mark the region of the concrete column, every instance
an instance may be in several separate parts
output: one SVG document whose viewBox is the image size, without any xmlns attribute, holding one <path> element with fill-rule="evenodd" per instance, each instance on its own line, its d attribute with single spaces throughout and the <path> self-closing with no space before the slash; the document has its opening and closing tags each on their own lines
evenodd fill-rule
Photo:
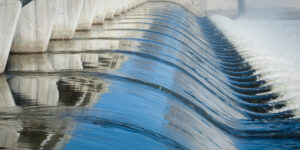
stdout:
<svg viewBox="0 0 300 150">
<path fill-rule="evenodd" d="M 99 0 L 84 0 L 83 6 L 80 17 L 78 22 L 77 29 L 78 30 L 90 30 L 92 26 L 95 15 L 96 17 L 96 12 Z"/>
<path fill-rule="evenodd" d="M 116 9 L 116 5 L 115 0 L 110 0 L 106 2 L 105 8 L 107 13 L 106 14 L 105 19 L 113 19 L 113 18 L 115 14 Z"/>
<path fill-rule="evenodd" d="M 134 4 L 134 1 L 133 3 L 134 0 L 129 0 L 129 9 L 132 9 Z"/>
<path fill-rule="evenodd" d="M 119 40 L 105 40 L 101 39 L 97 40 L 88 40 L 85 39 L 81 40 L 67 40 L 53 41 L 49 44 L 49 48 L 48 50 L 52 52 L 67 51 L 79 51 L 83 52 L 87 50 L 91 50 L 108 49 L 118 49 L 119 47 Z"/>
<path fill-rule="evenodd" d="M 119 16 L 120 15 L 121 15 L 123 5 L 124 1 L 125 0 L 115 0 L 115 6 L 116 8 L 115 15 Z"/>
<path fill-rule="evenodd" d="M 129 5 L 129 0 L 123 0 L 122 13 L 124 13 L 128 11 Z"/>
<path fill-rule="evenodd" d="M 138 4 L 138 0 L 134 0 L 133 3 L 133 8 L 136 8 Z"/>
<path fill-rule="evenodd" d="M 18 20 L 21 10 L 21 2 L 18 0 L 0 0 L 0 73 L 3 73 L 4 70 L 6 65 L 11 46 L 14 35 L 16 28 Z"/>
<path fill-rule="evenodd" d="M 34 0 L 22 8 L 21 14 L 19 20 L 14 39 L 11 50 L 11 52 L 20 52 L 24 53 L 31 52 L 46 52 L 47 48 L 53 28 L 54 22 L 58 11 L 59 5 L 60 0 Z"/>
<path fill-rule="evenodd" d="M 77 25 L 81 12 L 83 4 L 83 0 L 61 0 L 61 2 L 58 15 L 57 16 L 52 34 L 51 39 L 72 39 L 73 36 L 75 32 Z"/>
<path fill-rule="evenodd" d="M 100 24 L 104 23 L 105 18 L 106 14 L 106 10 L 105 8 L 106 4 L 106 0 L 97 0 L 99 1 L 98 4 L 95 17 L 94 18 L 93 24 Z"/>
</svg>

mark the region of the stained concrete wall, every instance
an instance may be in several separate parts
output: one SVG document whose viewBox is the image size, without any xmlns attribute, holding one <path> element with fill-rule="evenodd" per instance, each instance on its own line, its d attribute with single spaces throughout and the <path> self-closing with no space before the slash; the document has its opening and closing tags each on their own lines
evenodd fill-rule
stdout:
<svg viewBox="0 0 300 150">
<path fill-rule="evenodd" d="M 0 0 L 0 73 L 3 73 L 4 70 L 6 65 L 12 42 L 16 28 L 21 9 L 21 2 L 18 0 Z"/>
<path fill-rule="evenodd" d="M 45 52 L 47 48 L 53 28 L 54 22 L 58 11 L 59 5 L 60 0 L 35 0 L 23 7 L 21 13 L 11 49 L 11 52 Z"/>
<path fill-rule="evenodd" d="M 83 4 L 83 0 L 61 0 L 60 9 L 59 7 L 59 12 L 56 18 L 53 31 L 52 34 L 51 39 L 72 39 L 73 36 L 76 30 L 77 25 L 79 18 L 80 17 Z"/>
<path fill-rule="evenodd" d="M 84 0 L 82 9 L 81 13 L 77 26 L 77 30 L 87 30 L 91 29 L 94 18 L 96 16 L 96 12 L 99 1 L 97 0 Z"/>
</svg>

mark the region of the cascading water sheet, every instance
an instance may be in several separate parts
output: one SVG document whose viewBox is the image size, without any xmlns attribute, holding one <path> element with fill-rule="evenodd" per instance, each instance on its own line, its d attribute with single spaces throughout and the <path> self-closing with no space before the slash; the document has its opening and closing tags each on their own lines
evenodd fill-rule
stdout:
<svg viewBox="0 0 300 150">
<path fill-rule="evenodd" d="M 255 67 L 241 54 L 224 33 L 218 29 L 211 18 L 198 18 L 178 4 L 167 2 L 150 2 L 101 25 L 96 25 L 89 31 L 77 32 L 73 40 L 61 41 L 50 41 L 48 53 L 42 54 L 12 54 L 9 59 L 6 76 L 1 76 L 0 93 L 0 148 L 13 149 L 229 149 L 270 149 L 274 148 L 291 149 L 300 148 L 299 137 L 299 121 L 292 110 L 273 112 L 273 110 L 287 107 L 286 103 L 277 100 L 281 96 L 257 71 Z"/>
</svg>

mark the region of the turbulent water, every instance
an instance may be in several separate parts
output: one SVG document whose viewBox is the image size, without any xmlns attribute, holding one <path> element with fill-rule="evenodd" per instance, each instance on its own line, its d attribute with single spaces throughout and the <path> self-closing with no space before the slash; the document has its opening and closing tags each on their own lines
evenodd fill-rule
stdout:
<svg viewBox="0 0 300 150">
<path fill-rule="evenodd" d="M 225 27 L 220 32 L 214 19 L 196 17 L 177 4 L 166 2 L 150 2 L 102 25 L 96 25 L 89 31 L 77 32 L 73 40 L 65 41 L 50 41 L 48 53 L 42 54 L 15 54 L 10 56 L 6 74 L 0 77 L 0 148 L 7 149 L 229 149 L 300 149 L 300 122 L 294 110 L 288 108 L 287 101 L 282 100 L 282 92 L 275 90 L 270 83 L 244 55 L 228 37 Z M 283 111 L 274 112 L 275 108 Z"/>
</svg>

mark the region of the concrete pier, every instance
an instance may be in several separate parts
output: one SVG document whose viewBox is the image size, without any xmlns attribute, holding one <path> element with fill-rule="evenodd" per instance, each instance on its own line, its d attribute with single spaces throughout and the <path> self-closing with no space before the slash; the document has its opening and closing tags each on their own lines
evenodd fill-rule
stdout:
<svg viewBox="0 0 300 150">
<path fill-rule="evenodd" d="M 83 0 L 61 0 L 60 8 L 59 12 L 55 21 L 54 28 L 52 32 L 51 40 L 52 39 L 56 39 L 54 40 L 63 39 L 72 39 L 73 36 L 76 30 L 77 25 L 79 18 L 80 17 L 83 4 Z"/>
<path fill-rule="evenodd" d="M 116 0 L 110 0 L 105 3 L 106 4 L 105 7 L 106 11 L 105 9 L 106 12 L 105 19 L 112 19 L 114 17 L 116 9 Z"/>
<path fill-rule="evenodd" d="M 8 56 L 10 51 L 10 49 L 14 35 L 21 9 L 21 2 L 18 0 L 0 0 L 0 73 L 2 73 L 4 71 L 7 61 Z"/>
<path fill-rule="evenodd" d="M 122 11 L 120 12 L 125 13 L 128 11 L 129 5 L 129 0 L 125 0 L 121 1 L 123 2 L 122 6 L 123 4 Z"/>
<path fill-rule="evenodd" d="M 99 0 L 84 0 L 83 5 L 81 12 L 81 13 L 77 26 L 77 30 L 87 30 L 91 29 L 93 22 L 95 15 L 96 17 L 96 12 Z"/>
<path fill-rule="evenodd" d="M 124 4 L 124 1 L 122 0 L 116 0 L 116 5 L 117 3 L 116 8 L 115 15 L 117 16 L 121 15 Z"/>
<path fill-rule="evenodd" d="M 96 14 L 93 21 L 93 24 L 100 24 L 104 23 L 105 18 L 106 14 L 106 10 L 105 8 L 106 4 L 106 0 L 97 0 L 99 1 L 98 4 L 96 11 Z"/>
<path fill-rule="evenodd" d="M 21 14 L 19 19 L 18 24 L 13 42 L 11 49 L 11 52 L 45 52 L 47 48 L 53 28 L 54 22 L 58 11 L 59 5 L 60 0 L 36 0 L 31 2 L 22 8 Z"/>
<path fill-rule="evenodd" d="M 61 44 L 58 40 L 71 40 L 75 35 L 76 30 L 90 30 L 93 24 L 101 24 L 105 22 L 105 19 L 112 19 L 116 16 L 126 12 L 138 6 L 147 1 L 148 0 L 38 0 L 26 1 L 26 5 L 22 8 L 19 0 L 0 0 L 1 13 L 0 17 L 1 25 L 1 38 L 0 47 L 1 49 L 0 72 L 4 71 L 9 53 L 9 49 L 11 46 L 11 52 L 24 53 L 38 53 L 45 52 L 47 48 L 54 49 Z M 178 3 L 198 16 L 203 16 L 217 13 L 235 17 L 238 11 L 238 0 L 166 0 Z M 94 49 L 103 44 L 103 43 L 96 41 L 92 43 L 81 41 L 80 42 L 76 41 L 64 42 L 61 43 L 73 43 L 70 45 L 81 45 L 79 49 L 87 48 Z M 50 38 L 55 41 L 54 43 L 49 45 Z M 251 4 L 246 0 L 246 7 Z M 106 34 L 105 31 L 96 34 Z M 19 18 L 18 18 L 20 11 L 22 12 Z M 19 66 L 24 63 L 20 62 Z M 155 0 L 159 2 L 163 0 Z M 35 66 L 27 66 L 30 68 Z M 14 36 L 13 43 L 11 42 Z M 110 43 L 115 44 L 114 41 Z"/>
</svg>

